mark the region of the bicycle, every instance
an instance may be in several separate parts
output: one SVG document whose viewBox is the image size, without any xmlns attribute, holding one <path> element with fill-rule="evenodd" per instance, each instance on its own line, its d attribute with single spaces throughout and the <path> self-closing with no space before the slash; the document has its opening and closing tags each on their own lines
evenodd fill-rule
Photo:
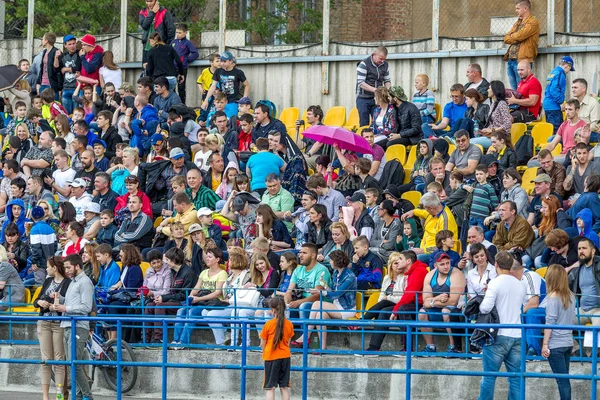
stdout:
<svg viewBox="0 0 600 400">
<path fill-rule="evenodd" d="M 86 343 L 86 348 L 90 360 L 95 361 L 117 361 L 117 340 L 113 339 L 106 341 L 99 334 L 93 333 Z M 107 385 L 110 389 L 116 391 L 118 383 L 117 380 L 117 365 L 92 365 L 92 369 L 91 374 L 88 374 L 87 367 L 83 369 L 90 383 L 90 387 L 93 385 L 96 367 L 100 369 Z M 121 366 L 121 389 L 122 393 L 126 393 L 132 390 L 137 380 L 138 370 L 138 366 Z M 123 362 L 135 362 L 135 357 L 131 346 L 126 342 L 121 339 L 121 357 Z M 51 376 L 53 382 L 55 379 L 53 370 Z"/>
</svg>

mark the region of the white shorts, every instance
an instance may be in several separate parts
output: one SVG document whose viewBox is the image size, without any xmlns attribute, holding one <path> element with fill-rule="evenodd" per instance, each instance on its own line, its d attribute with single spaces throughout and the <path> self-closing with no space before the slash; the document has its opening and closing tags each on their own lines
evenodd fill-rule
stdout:
<svg viewBox="0 0 600 400">
<path fill-rule="evenodd" d="M 341 305 L 337 299 L 332 303 L 340 310 L 340 314 L 342 315 L 342 319 L 348 319 L 352 318 L 356 316 L 356 311 L 346 311 Z"/>
</svg>

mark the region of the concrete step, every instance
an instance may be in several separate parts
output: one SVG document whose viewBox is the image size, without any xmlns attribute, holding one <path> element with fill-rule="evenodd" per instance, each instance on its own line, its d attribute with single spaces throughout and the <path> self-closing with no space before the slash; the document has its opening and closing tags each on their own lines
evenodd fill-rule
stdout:
<svg viewBox="0 0 600 400">
<path fill-rule="evenodd" d="M 328 331 L 327 340 L 327 348 L 333 350 L 359 350 L 368 348 L 370 338 L 373 330 L 367 327 L 363 330 L 351 331 L 344 328 L 331 327 Z M 37 341 L 37 336 L 36 325 L 32 324 L 0 324 L 0 340 L 25 341 Z M 212 331 L 208 325 L 197 325 L 191 337 L 191 344 L 214 344 L 215 342 Z M 405 334 L 396 329 L 391 329 L 383 342 L 381 350 L 386 351 L 392 351 L 399 350 L 401 346 L 401 336 Z M 434 340 L 439 351 L 444 351 L 448 344 L 448 336 L 444 331 L 434 332 Z M 258 346 L 260 342 L 258 335 L 262 325 L 257 328 L 253 326 L 250 332 L 252 346 Z M 413 335 L 413 343 L 418 340 L 419 349 L 423 348 L 425 344 L 423 338 L 419 335 Z M 168 331 L 169 342 L 173 341 L 173 329 L 171 325 Z M 301 328 L 296 329 L 296 338 L 301 335 Z M 313 340 L 316 338 L 316 331 L 312 336 Z"/>
<path fill-rule="evenodd" d="M 405 398 L 407 378 L 405 374 L 393 374 L 388 371 L 406 369 L 406 358 L 385 357 L 371 358 L 332 355 L 322 356 L 309 355 L 308 363 L 310 367 L 347 369 L 348 372 L 308 372 L 308 398 L 340 400 L 372 398 L 398 400 Z M 234 399 L 240 397 L 241 371 L 229 368 L 241 365 L 241 354 L 222 351 L 188 350 L 188 351 L 168 351 L 168 362 L 189 366 L 210 365 L 213 369 L 169 368 L 167 375 L 167 390 L 170 398 Z M 435 357 L 433 358 L 412 358 L 411 399 L 427 399 L 454 398 L 472 399 L 478 397 L 480 377 L 440 375 L 434 371 L 481 371 L 481 362 L 477 360 L 460 360 Z M 0 389 L 5 390 L 30 390 L 39 387 L 39 365 L 0 363 Z M 157 397 L 161 394 L 162 380 L 162 368 L 140 367 L 136 387 L 128 394 L 129 398 Z M 545 400 L 558 398 L 555 379 L 528 379 L 526 395 L 527 400 Z M 0 357 L 5 360 L 39 360 L 40 355 L 38 346 L 0 346 Z M 247 371 L 245 392 L 249 399 L 259 398 L 265 394 L 261 388 L 263 371 Z M 574 400 L 590 399 L 590 382 L 571 380 Z M 162 351 L 135 349 L 136 361 L 149 362 L 162 362 Z M 293 398 L 300 398 L 302 376 L 300 372 L 293 372 L 291 378 Z M 548 362 L 533 362 L 526 365 L 528 372 L 550 373 Z M 96 370 L 96 380 L 93 390 L 95 394 L 109 395 L 100 372 Z M 495 392 L 497 398 L 507 398 L 507 380 L 501 377 L 497 382 Z M 571 374 L 590 374 L 590 364 L 571 363 Z M 260 353 L 247 353 L 246 364 L 260 368 L 263 364 Z M 292 366 L 302 366 L 302 355 L 292 355 Z M 375 373 L 376 369 L 390 369 L 384 373 Z"/>
</svg>

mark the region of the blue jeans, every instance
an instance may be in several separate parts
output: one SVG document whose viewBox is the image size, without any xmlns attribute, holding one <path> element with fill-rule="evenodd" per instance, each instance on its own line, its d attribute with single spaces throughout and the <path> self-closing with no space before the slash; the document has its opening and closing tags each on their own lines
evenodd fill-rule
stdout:
<svg viewBox="0 0 600 400">
<path fill-rule="evenodd" d="M 425 116 L 421 116 L 421 120 L 422 124 L 427 124 L 434 123 L 436 122 L 432 116 L 431 115 L 427 115 Z"/>
<path fill-rule="evenodd" d="M 373 110 L 375 106 L 375 102 L 374 98 L 365 98 L 357 97 L 356 101 L 356 105 L 358 110 L 359 116 L 360 126 L 366 126 L 370 125 L 370 118 Z"/>
<path fill-rule="evenodd" d="M 175 324 L 174 338 L 173 341 L 175 342 L 179 342 L 183 344 L 190 344 L 190 336 L 194 329 L 196 324 L 191 322 L 186 323 L 179 323 Z M 201 316 L 204 308 L 199 306 L 194 306 L 192 307 L 183 307 L 177 311 L 177 317 L 180 318 L 193 318 Z"/>
<path fill-rule="evenodd" d="M 484 220 L 479 218 L 474 217 L 470 217 L 469 220 L 469 225 L 472 226 L 480 226 L 484 231 L 484 233 L 489 229 L 487 225 L 484 224 Z"/>
<path fill-rule="evenodd" d="M 508 60 L 507 67 L 507 72 L 509 79 L 510 85 L 513 90 L 517 90 L 518 84 L 521 79 L 518 74 L 517 71 L 518 61 L 516 60 Z"/>
<path fill-rule="evenodd" d="M 62 104 L 69 114 L 72 114 L 74 108 L 74 104 L 73 97 L 74 90 L 67 89 L 63 89 L 62 94 Z"/>
<path fill-rule="evenodd" d="M 546 120 L 546 122 L 551 123 L 554 127 L 554 133 L 556 133 L 560 126 L 563 122 L 563 114 L 561 110 L 545 110 Z"/>
<path fill-rule="evenodd" d="M 301 319 L 309 319 L 310 315 L 311 309 L 313 302 L 305 302 L 300 305 L 297 310 Z"/>
<path fill-rule="evenodd" d="M 484 136 L 479 136 L 481 137 L 476 137 L 471 139 L 470 142 L 472 144 L 477 144 L 481 145 L 484 149 L 486 151 L 488 150 L 491 145 L 491 139 Z"/>
<path fill-rule="evenodd" d="M 166 77 L 169 83 L 169 90 L 173 92 L 174 92 L 177 87 L 177 77 L 173 76 L 168 76 Z"/>
<path fill-rule="evenodd" d="M 483 355 L 482 359 L 483 369 L 486 372 L 499 372 L 502 364 L 504 361 L 507 372 L 520 372 L 521 338 L 515 338 L 498 335 L 493 345 L 483 347 Z M 496 377 L 490 376 L 486 376 L 481 379 L 479 400 L 493 400 Z M 508 400 L 515 400 L 519 399 L 520 391 L 520 381 L 518 377 L 508 378 L 509 383 Z"/>
<path fill-rule="evenodd" d="M 41 94 L 43 91 L 44 90 L 48 88 L 51 88 L 51 86 L 47 85 L 40 85 L 39 93 L 37 94 Z M 54 96 L 54 100 L 58 101 L 59 100 L 58 93 L 59 92 L 55 92 Z"/>
<path fill-rule="evenodd" d="M 442 136 L 442 133 L 448 133 L 442 130 L 434 130 L 428 125 L 431 123 L 423 123 L 421 126 L 423 133 L 425 138 L 437 137 Z"/>
<path fill-rule="evenodd" d="M 536 352 L 537 355 L 541 355 L 541 349 L 542 329 L 525 329 L 525 341 L 528 349 L 533 348 Z M 530 324 L 545 324 L 545 308 L 537 307 L 539 308 L 533 308 L 528 310 L 523 318 L 523 323 L 527 325 Z"/>
<path fill-rule="evenodd" d="M 550 356 L 548 357 L 548 361 L 553 372 L 557 374 L 568 374 L 569 370 L 572 347 L 567 347 L 555 348 L 550 350 Z M 557 383 L 561 400 L 571 400 L 571 388 L 569 379 L 561 378 L 556 378 Z"/>
</svg>

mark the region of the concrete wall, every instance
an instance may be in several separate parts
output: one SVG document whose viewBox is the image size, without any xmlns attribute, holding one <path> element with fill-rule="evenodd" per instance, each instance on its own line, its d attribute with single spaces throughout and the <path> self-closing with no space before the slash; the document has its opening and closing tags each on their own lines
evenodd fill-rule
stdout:
<svg viewBox="0 0 600 400">
<path fill-rule="evenodd" d="M 214 364 L 215 369 L 168 369 L 168 398 L 239 399 L 240 385 L 240 371 L 221 369 L 219 365 L 240 365 L 240 353 L 192 350 L 188 351 L 169 351 L 168 359 L 170 363 L 203 364 Z M 316 372 L 308 374 L 309 399 L 337 400 L 360 399 L 378 399 L 405 400 L 406 376 L 401 374 L 353 373 L 332 373 Z M 475 399 L 479 392 L 480 377 L 444 376 L 429 373 L 411 376 L 412 400 L 451 399 Z M 328 356 L 309 356 L 309 364 L 314 367 L 367 369 L 384 368 L 402 369 L 406 367 L 406 358 L 381 357 L 368 359 L 351 356 Z M 0 398 L 3 390 L 39 391 L 39 365 L 0 364 Z M 437 358 L 412 359 L 412 368 L 424 370 L 471 371 L 481 371 L 481 361 L 450 360 Z M 138 399 L 150 396 L 157 398 L 161 392 L 161 370 L 157 368 L 140 368 L 136 387 L 128 394 Z M 528 379 L 526 395 L 527 400 L 546 400 L 559 398 L 554 379 Z M 39 349 L 35 346 L 1 346 L 0 358 L 23 359 L 39 359 Z M 262 371 L 248 371 L 246 395 L 251 399 L 265 398 L 261 387 Z M 590 399 L 590 383 L 571 380 L 573 400 Z M 156 362 L 162 353 L 156 350 L 135 350 L 137 361 Z M 300 398 L 302 375 L 294 372 L 291 377 L 293 398 Z M 547 362 L 527 363 L 527 372 L 551 373 Z M 507 382 L 504 377 L 497 380 L 495 392 L 496 398 L 507 398 Z M 96 371 L 94 394 L 110 394 L 104 383 L 100 372 Z M 591 364 L 571 363 L 571 374 L 589 374 Z M 248 365 L 262 365 L 260 353 L 248 353 Z M 300 355 L 293 355 L 292 365 L 301 365 Z"/>
<path fill-rule="evenodd" d="M 303 46 L 249 46 L 235 52 L 240 66 L 244 71 L 251 84 L 251 100 L 256 101 L 267 98 L 274 102 L 279 110 L 292 106 L 304 109 L 312 104 L 320 104 L 325 109 L 335 105 L 345 106 L 349 110 L 355 103 L 356 62 L 372 52 L 375 47 L 373 43 L 358 43 L 353 46 L 337 44 L 331 46 L 329 54 L 338 55 L 341 61 L 329 61 L 329 95 L 321 95 L 322 63 L 312 58 L 321 56 L 321 45 L 307 48 Z M 508 81 L 506 74 L 506 63 L 501 59 L 505 51 L 502 41 L 497 38 L 480 38 L 475 42 L 447 39 L 441 39 L 440 47 L 448 58 L 439 58 L 439 82 L 432 82 L 431 87 L 436 89 L 437 102 L 444 104 L 449 101 L 448 92 L 451 85 L 457 82 L 465 83 L 465 73 L 467 65 L 472 62 L 480 63 L 487 79 Z M 432 76 L 430 53 L 422 53 L 429 51 L 431 45 L 429 41 L 406 44 L 388 43 L 392 84 L 403 86 L 408 94 L 413 94 L 414 75 L 426 73 Z M 578 52 L 570 52 L 575 60 L 576 72 L 569 75 L 569 79 L 582 77 L 589 81 L 590 90 L 597 90 L 595 82 L 600 56 L 599 51 L 589 51 L 587 46 L 600 46 L 600 39 L 593 37 L 580 37 L 557 35 L 555 46 L 577 46 Z M 194 108 L 200 105 L 195 80 L 207 63 L 205 58 L 216 49 L 201 49 L 201 56 L 204 60 L 193 64 L 188 73 L 188 104 Z M 7 63 L 17 63 L 24 53 L 25 40 L 0 41 L 0 58 Z M 544 86 L 546 76 L 562 54 L 540 54 L 534 66 L 534 72 Z M 128 37 L 128 60 L 141 60 L 142 44 L 136 37 Z M 125 80 L 135 84 L 141 71 L 139 63 L 126 63 Z M 485 51 L 494 55 L 472 57 L 454 57 L 455 52 L 478 51 Z M 119 52 L 119 43 L 117 39 L 100 43 L 104 48 Z M 542 51 L 546 50 L 546 38 L 542 37 L 539 44 Z M 404 59 L 392 59 L 414 53 L 415 57 Z M 39 40 L 34 46 L 39 50 Z M 296 57 L 292 63 L 290 57 Z"/>
</svg>

